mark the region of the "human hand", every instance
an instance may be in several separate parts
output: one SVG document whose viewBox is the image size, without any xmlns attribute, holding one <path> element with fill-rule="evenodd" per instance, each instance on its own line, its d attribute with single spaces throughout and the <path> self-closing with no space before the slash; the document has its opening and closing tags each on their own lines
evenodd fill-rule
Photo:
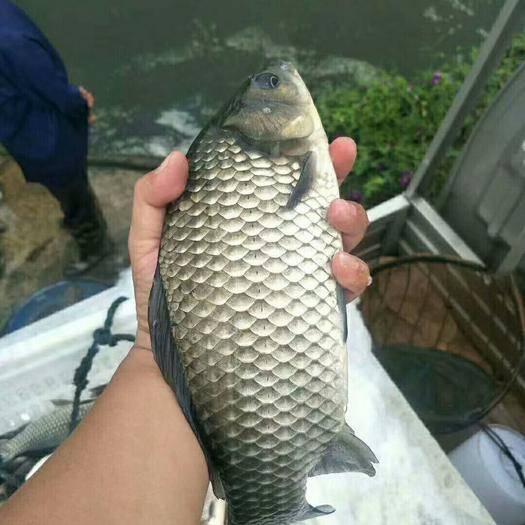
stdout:
<svg viewBox="0 0 525 525">
<path fill-rule="evenodd" d="M 96 117 L 93 112 L 93 109 L 95 105 L 95 99 L 94 95 L 82 86 L 78 87 L 80 93 L 82 97 L 85 101 L 88 108 L 88 124 L 93 125 L 96 121 Z"/>
<path fill-rule="evenodd" d="M 351 301 L 358 297 L 371 283 L 369 268 L 363 261 L 349 253 L 361 242 L 368 226 L 368 217 L 363 207 L 358 203 L 341 199 L 336 199 L 331 204 L 328 210 L 327 217 L 330 224 L 342 234 L 344 252 L 337 253 L 332 262 L 332 270 L 335 278 L 344 289 L 347 301 Z M 330 153 L 340 186 L 353 168 L 357 153 L 356 143 L 348 137 L 340 137 L 333 141 L 330 147 Z"/>
<path fill-rule="evenodd" d="M 132 219 L 128 243 L 134 283 L 138 325 L 136 346 L 151 349 L 148 321 L 148 305 L 151 286 L 156 268 L 166 206 L 182 195 L 188 178 L 188 164 L 186 158 L 180 152 L 172 152 L 157 169 L 139 179 L 135 187 Z M 328 218 L 331 224 L 342 233 L 345 252 L 355 247 L 364 235 L 368 222 L 364 209 L 359 205 L 338 199 L 329 207 Z M 336 255 L 332 264 L 334 277 L 347 291 L 348 300 L 355 298 L 366 288 L 369 280 L 369 272 L 366 264 L 348 253 L 343 252 Z M 356 147 L 354 142 L 347 138 L 338 138 L 330 147 L 330 151 L 339 182 L 343 181 L 351 169 L 356 158 Z"/>
<path fill-rule="evenodd" d="M 188 164 L 184 155 L 179 152 L 172 152 L 157 169 L 139 179 L 135 186 L 132 218 L 128 242 L 134 285 L 138 326 L 135 346 L 151 349 L 148 319 L 148 310 L 149 296 L 156 267 L 166 208 L 168 204 L 176 199 L 183 193 L 188 177 Z"/>
</svg>

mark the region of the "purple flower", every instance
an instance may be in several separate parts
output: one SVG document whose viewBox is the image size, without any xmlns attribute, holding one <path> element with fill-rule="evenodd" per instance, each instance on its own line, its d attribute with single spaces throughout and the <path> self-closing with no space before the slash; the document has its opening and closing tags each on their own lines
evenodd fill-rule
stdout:
<svg viewBox="0 0 525 525">
<path fill-rule="evenodd" d="M 349 193 L 349 197 L 348 195 L 349 200 L 359 203 L 362 203 L 363 201 L 363 195 L 360 191 L 356 190 L 351 190 Z"/>
<path fill-rule="evenodd" d="M 432 86 L 435 86 L 441 83 L 443 76 L 441 72 L 437 71 L 436 71 L 433 76 L 431 82 Z"/>
<path fill-rule="evenodd" d="M 406 189 L 409 185 L 411 181 L 413 176 L 413 172 L 403 172 L 400 177 L 399 182 L 400 186 L 403 190 Z"/>
</svg>

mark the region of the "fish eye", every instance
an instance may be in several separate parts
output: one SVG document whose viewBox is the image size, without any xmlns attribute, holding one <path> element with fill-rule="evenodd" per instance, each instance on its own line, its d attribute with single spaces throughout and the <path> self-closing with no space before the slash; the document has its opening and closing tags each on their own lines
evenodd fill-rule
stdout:
<svg viewBox="0 0 525 525">
<path fill-rule="evenodd" d="M 261 89 L 274 89 L 278 87 L 280 83 L 280 80 L 278 76 L 272 73 L 265 72 L 257 75 L 253 78 L 253 81 L 256 86 Z"/>
</svg>

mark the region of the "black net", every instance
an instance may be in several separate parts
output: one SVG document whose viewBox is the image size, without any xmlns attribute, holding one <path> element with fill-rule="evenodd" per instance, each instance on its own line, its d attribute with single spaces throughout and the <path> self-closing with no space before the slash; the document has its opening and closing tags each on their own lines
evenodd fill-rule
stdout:
<svg viewBox="0 0 525 525">
<path fill-rule="evenodd" d="M 483 267 L 466 261 L 434 256 L 419 255 L 383 262 L 372 270 L 374 282 L 363 298 L 363 314 L 372 336 L 375 354 L 421 418 L 433 433 L 442 433 L 456 431 L 480 420 L 495 406 L 512 387 L 517 396 L 525 400 L 525 381 L 520 374 L 525 356 L 525 327 L 521 295 L 512 276 L 497 276 L 489 274 Z"/>
</svg>

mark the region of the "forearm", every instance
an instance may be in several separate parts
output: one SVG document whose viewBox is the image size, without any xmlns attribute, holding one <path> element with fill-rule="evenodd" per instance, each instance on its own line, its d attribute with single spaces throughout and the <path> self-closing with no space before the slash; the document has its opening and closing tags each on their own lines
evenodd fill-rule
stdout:
<svg viewBox="0 0 525 525">
<path fill-rule="evenodd" d="M 163 379 L 150 351 L 134 348 L 91 411 L 70 439 L 63 444 L 37 474 L 0 509 L 0 522 L 23 524 L 33 523 L 78 524 L 106 523 L 147 524 L 199 523 L 208 480 L 206 464 L 198 443 L 187 423 L 172 392 Z"/>
</svg>

